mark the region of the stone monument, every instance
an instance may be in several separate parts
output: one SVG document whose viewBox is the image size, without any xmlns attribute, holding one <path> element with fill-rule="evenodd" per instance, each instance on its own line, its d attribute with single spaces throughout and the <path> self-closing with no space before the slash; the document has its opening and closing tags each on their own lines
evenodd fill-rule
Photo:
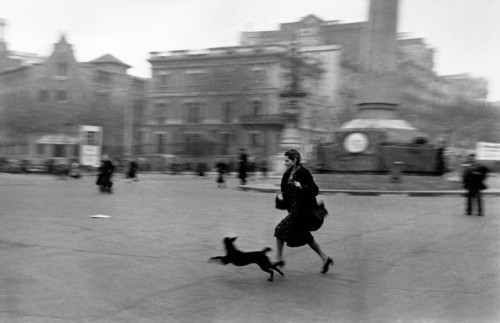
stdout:
<svg viewBox="0 0 500 323">
<path fill-rule="evenodd" d="M 284 160 L 284 153 L 290 149 L 295 149 L 304 154 L 304 145 L 302 141 L 299 126 L 300 111 L 303 108 L 304 100 L 306 93 L 301 90 L 298 68 L 300 58 L 299 55 L 296 42 L 292 41 L 289 58 L 290 59 L 291 75 L 291 81 L 287 89 L 280 94 L 281 99 L 282 113 L 285 125 L 278 145 L 279 151 L 272 159 L 272 167 L 273 173 L 281 174 L 285 171 Z"/>
<path fill-rule="evenodd" d="M 369 18 L 361 38 L 360 64 L 362 68 L 361 84 L 358 92 L 357 113 L 356 118 L 345 123 L 335 134 L 335 142 L 334 153 L 331 157 L 326 168 L 336 171 L 378 171 L 383 169 L 380 144 L 384 143 L 401 144 L 413 144 L 426 141 L 425 135 L 413 127 L 406 121 L 397 118 L 395 111 L 399 103 L 399 97 L 397 63 L 397 28 L 398 0 L 370 0 Z"/>
</svg>

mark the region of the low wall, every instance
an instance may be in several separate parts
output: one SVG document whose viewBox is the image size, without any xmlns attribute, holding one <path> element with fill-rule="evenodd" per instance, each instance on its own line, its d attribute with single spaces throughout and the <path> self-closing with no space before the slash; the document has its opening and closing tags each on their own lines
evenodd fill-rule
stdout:
<svg viewBox="0 0 500 323">
<path fill-rule="evenodd" d="M 438 149 L 434 147 L 412 146 L 381 146 L 382 158 L 382 171 L 389 171 L 393 166 L 393 162 L 404 162 L 402 169 L 404 172 L 415 173 L 439 173 L 438 156 Z"/>
<path fill-rule="evenodd" d="M 443 164 L 439 164 L 439 150 L 437 147 L 418 145 L 413 146 L 397 145 L 380 145 L 375 149 L 360 153 L 352 153 L 346 152 L 340 144 L 331 143 L 318 149 L 316 159 L 311 162 L 311 167 L 323 172 L 386 172 L 391 170 L 395 161 L 403 162 L 402 171 L 410 173 L 431 173 L 440 174 L 443 168 Z"/>
</svg>

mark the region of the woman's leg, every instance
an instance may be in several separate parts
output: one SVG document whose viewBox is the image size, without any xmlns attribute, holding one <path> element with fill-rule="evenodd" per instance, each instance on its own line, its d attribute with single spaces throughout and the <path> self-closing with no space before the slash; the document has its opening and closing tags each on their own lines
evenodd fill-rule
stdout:
<svg viewBox="0 0 500 323">
<path fill-rule="evenodd" d="M 276 245 L 277 249 L 276 258 L 277 262 L 283 261 L 283 251 L 284 241 L 278 238 L 276 238 Z"/>
<path fill-rule="evenodd" d="M 313 241 L 309 243 L 309 245 L 321 258 L 323 262 L 321 273 L 327 273 L 329 270 L 330 266 L 334 264 L 333 260 L 332 258 L 327 256 L 321 249 L 319 245 L 316 241 L 313 240 Z"/>
<path fill-rule="evenodd" d="M 323 252 L 318 243 L 314 240 L 313 241 L 309 243 L 309 246 L 320 256 L 324 263 L 328 258 L 328 256 Z"/>
</svg>

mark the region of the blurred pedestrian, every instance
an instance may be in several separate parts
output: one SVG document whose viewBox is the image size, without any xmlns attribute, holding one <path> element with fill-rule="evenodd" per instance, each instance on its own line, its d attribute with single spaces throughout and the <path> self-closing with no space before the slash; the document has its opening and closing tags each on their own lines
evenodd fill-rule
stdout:
<svg viewBox="0 0 500 323">
<path fill-rule="evenodd" d="M 128 170 L 126 176 L 126 177 L 129 182 L 134 181 L 138 181 L 138 174 L 139 166 L 136 160 L 135 159 L 131 159 L 128 166 Z"/>
<path fill-rule="evenodd" d="M 239 162 L 239 177 L 241 185 L 246 185 L 247 171 L 247 159 L 248 157 L 244 148 L 240 149 Z"/>
<path fill-rule="evenodd" d="M 201 177 L 205 176 L 205 173 L 207 169 L 207 165 L 203 162 L 199 162 L 197 165 L 197 172 L 198 176 L 202 176 Z"/>
<path fill-rule="evenodd" d="M 477 206 L 477 216 L 484 216 L 482 200 L 481 191 L 487 188 L 484 182 L 487 176 L 488 168 L 480 164 L 476 161 L 475 154 L 470 154 L 468 157 L 468 163 L 464 170 L 463 177 L 463 187 L 467 190 L 466 197 L 466 215 L 472 215 L 472 211 L 475 203 Z"/>
<path fill-rule="evenodd" d="M 227 164 L 223 161 L 219 161 L 216 166 L 216 167 L 218 174 L 217 180 L 216 180 L 218 189 L 219 188 L 226 188 L 227 186 L 225 179 L 225 175 L 227 172 Z"/>
<path fill-rule="evenodd" d="M 96 183 L 99 187 L 101 191 L 101 192 L 105 192 L 112 193 L 112 188 L 113 184 L 112 180 L 112 176 L 114 172 L 115 168 L 114 164 L 111 161 L 107 155 L 103 155 L 103 158 L 102 158 L 100 167 L 98 169 L 98 177 Z"/>
<path fill-rule="evenodd" d="M 301 164 L 301 155 L 296 149 L 290 149 L 285 154 L 285 163 L 286 169 L 281 181 L 281 190 L 284 200 L 286 201 L 288 214 L 275 228 L 275 235 L 277 242 L 276 266 L 284 266 L 283 251 L 285 241 L 288 247 L 299 247 L 308 244 L 320 257 L 323 262 L 321 273 L 326 273 L 333 264 L 333 260 L 324 253 L 312 235 L 306 228 L 305 223 L 313 206 L 317 205 L 316 198 L 319 192 L 319 188 L 314 181 L 310 171 Z"/>
</svg>

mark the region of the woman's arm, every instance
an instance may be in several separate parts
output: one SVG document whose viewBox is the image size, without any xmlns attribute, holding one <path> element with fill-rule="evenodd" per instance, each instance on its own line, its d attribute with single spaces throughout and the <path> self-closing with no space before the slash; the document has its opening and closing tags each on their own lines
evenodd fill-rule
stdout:
<svg viewBox="0 0 500 323">
<path fill-rule="evenodd" d="M 301 187 L 307 195 L 313 196 L 317 196 L 319 193 L 319 189 L 315 182 L 314 181 L 312 176 L 309 170 L 302 168 L 304 169 L 300 172 L 300 176 L 297 176 L 297 180 L 300 184 Z"/>
</svg>

